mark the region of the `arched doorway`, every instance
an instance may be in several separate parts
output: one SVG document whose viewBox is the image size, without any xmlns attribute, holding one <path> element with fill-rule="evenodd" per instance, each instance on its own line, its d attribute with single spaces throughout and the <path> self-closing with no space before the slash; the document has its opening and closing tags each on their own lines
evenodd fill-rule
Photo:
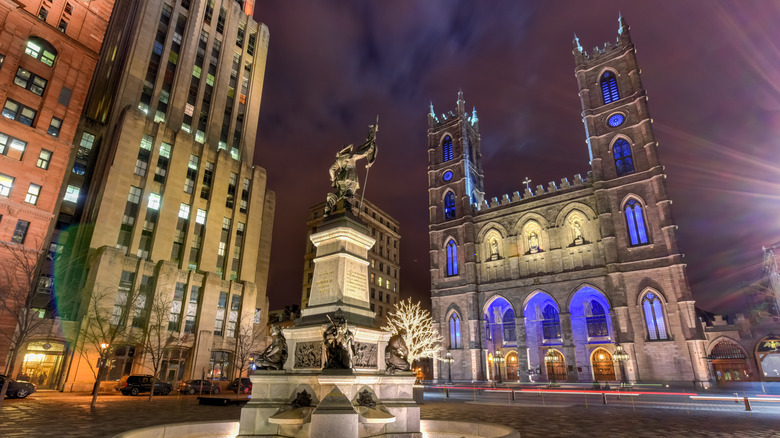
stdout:
<svg viewBox="0 0 780 438">
<path fill-rule="evenodd" d="M 593 375 L 594 381 L 611 381 L 616 379 L 613 357 L 605 348 L 596 348 L 591 355 L 591 363 L 593 371 Z"/>
<path fill-rule="evenodd" d="M 546 362 L 546 368 L 547 372 L 548 380 L 552 381 L 554 375 L 554 380 L 559 382 L 562 381 L 566 381 L 566 368 L 565 359 L 563 355 L 559 351 L 554 349 L 547 350 L 553 352 L 545 354 L 551 354 L 557 357 L 558 360 L 554 362 Z"/>
<path fill-rule="evenodd" d="M 712 349 L 710 355 L 717 383 L 720 384 L 726 384 L 730 382 L 751 380 L 747 363 L 746 356 L 742 349 L 734 342 L 727 340 L 720 340 Z"/>
<path fill-rule="evenodd" d="M 761 373 L 762 380 L 769 381 L 780 381 L 780 338 L 773 336 L 769 336 L 758 343 L 756 347 L 756 357 Z"/>
<path fill-rule="evenodd" d="M 514 351 L 510 351 L 506 356 L 506 381 L 514 381 L 519 380 L 519 369 L 518 354 Z"/>
</svg>

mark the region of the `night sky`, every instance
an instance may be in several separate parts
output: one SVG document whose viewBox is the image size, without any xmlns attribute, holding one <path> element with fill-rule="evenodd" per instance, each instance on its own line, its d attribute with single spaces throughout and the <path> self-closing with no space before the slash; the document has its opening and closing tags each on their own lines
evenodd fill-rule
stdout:
<svg viewBox="0 0 780 438">
<path fill-rule="evenodd" d="M 256 3 L 255 17 L 270 28 L 270 41 L 255 160 L 268 171 L 269 187 L 277 193 L 269 290 L 272 309 L 300 302 L 301 295 L 306 213 L 309 207 L 324 200 L 330 186 L 327 170 L 342 145 L 363 142 L 369 125 L 379 114 L 378 157 L 368 179 L 366 197 L 401 222 L 401 294 L 430 303 L 427 195 L 427 115 L 430 101 L 438 114 L 455 109 L 458 90 L 462 88 L 469 111 L 475 105 L 479 118 L 487 199 L 523 189 L 522 179 L 529 177 L 536 186 L 590 170 L 571 50 L 575 32 L 586 51 L 616 40 L 620 11 L 631 28 L 663 163 L 692 289 L 700 308 L 728 312 L 740 287 L 760 273 L 761 247 L 777 241 L 780 230 L 778 213 L 780 92 L 780 1 L 602 1 L 308 0 L 261 0 Z"/>
</svg>

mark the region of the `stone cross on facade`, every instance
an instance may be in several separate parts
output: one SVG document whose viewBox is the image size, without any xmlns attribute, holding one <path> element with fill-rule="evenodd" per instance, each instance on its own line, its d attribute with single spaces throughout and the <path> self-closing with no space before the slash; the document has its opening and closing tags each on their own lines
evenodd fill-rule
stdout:
<svg viewBox="0 0 780 438">
<path fill-rule="evenodd" d="M 524 181 L 523 182 L 526 186 L 526 190 L 530 190 L 530 186 L 531 182 L 530 178 L 526 177 Z"/>
</svg>

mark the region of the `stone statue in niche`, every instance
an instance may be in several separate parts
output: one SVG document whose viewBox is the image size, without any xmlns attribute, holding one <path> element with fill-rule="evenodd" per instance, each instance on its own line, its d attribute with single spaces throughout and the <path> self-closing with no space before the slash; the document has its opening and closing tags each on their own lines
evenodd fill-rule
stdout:
<svg viewBox="0 0 780 438">
<path fill-rule="evenodd" d="M 500 260 L 499 250 L 499 247 L 498 240 L 494 237 L 490 239 L 490 261 Z"/>
<path fill-rule="evenodd" d="M 531 231 L 528 236 L 529 252 L 530 253 L 532 254 L 537 253 L 540 251 L 539 240 L 537 233 L 535 231 Z"/>
<path fill-rule="evenodd" d="M 369 131 L 366 139 L 364 143 L 356 148 L 351 144 L 341 149 L 336 155 L 336 162 L 330 167 L 329 172 L 332 187 L 335 188 L 335 193 L 328 193 L 326 201 L 325 215 L 329 215 L 334 209 L 339 200 L 344 200 L 345 208 L 351 212 L 353 207 L 359 207 L 353 205 L 355 195 L 360 186 L 356 166 L 356 162 L 361 159 L 365 158 L 367 162 L 366 169 L 369 169 L 375 160 L 377 154 L 376 135 L 378 131 L 378 116 L 376 123 L 369 126 Z"/>
<path fill-rule="evenodd" d="M 346 321 L 342 318 L 337 318 L 334 322 L 331 318 L 331 322 L 323 333 L 323 340 L 325 345 L 326 359 L 324 369 L 353 369 L 353 358 L 355 351 L 354 333 L 348 327 Z"/>
<path fill-rule="evenodd" d="M 585 241 L 583 237 L 582 229 L 582 225 L 580 221 L 574 221 L 572 224 L 572 233 L 574 238 L 573 241 L 575 245 L 582 245 Z"/>
<path fill-rule="evenodd" d="M 271 328 L 272 341 L 256 362 L 257 368 L 261 370 L 282 370 L 288 355 L 288 349 L 286 340 L 281 329 L 278 325 L 274 324 Z"/>
<path fill-rule="evenodd" d="M 408 371 L 412 368 L 407 360 L 408 352 L 408 348 L 401 334 L 396 334 L 391 337 L 385 350 L 386 372 L 393 375 L 396 371 Z"/>
</svg>

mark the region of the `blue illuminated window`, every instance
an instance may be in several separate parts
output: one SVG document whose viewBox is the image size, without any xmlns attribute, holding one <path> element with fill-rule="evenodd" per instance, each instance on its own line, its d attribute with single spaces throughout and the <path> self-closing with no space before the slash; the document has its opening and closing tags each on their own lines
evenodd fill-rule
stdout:
<svg viewBox="0 0 780 438">
<path fill-rule="evenodd" d="M 449 319 L 450 337 L 450 349 L 457 349 L 461 348 L 461 331 L 460 320 L 459 316 L 454 312 Z"/>
<path fill-rule="evenodd" d="M 624 122 L 625 118 L 622 114 L 615 114 L 611 116 L 610 116 L 608 120 L 608 124 L 612 127 L 616 127 L 620 126 Z"/>
<path fill-rule="evenodd" d="M 619 95 L 616 78 L 614 73 L 608 71 L 604 73 L 601 79 L 600 83 L 604 104 L 607 104 L 619 100 L 620 96 Z"/>
<path fill-rule="evenodd" d="M 452 179 L 453 175 L 454 174 L 450 171 L 446 171 L 443 175 L 443 180 L 445 181 L 449 181 Z"/>
<path fill-rule="evenodd" d="M 632 246 L 647 244 L 648 240 L 645 226 L 644 215 L 642 207 L 636 200 L 632 199 L 627 202 L 625 210 L 626 218 L 630 240 Z"/>
<path fill-rule="evenodd" d="M 642 304 L 645 315 L 649 338 L 651 340 L 664 340 L 668 339 L 663 313 L 662 304 L 660 298 L 653 293 L 647 293 L 643 299 Z"/>
<path fill-rule="evenodd" d="M 551 304 L 548 304 L 543 310 L 543 318 L 542 322 L 543 336 L 544 340 L 556 340 L 561 338 L 561 330 L 559 314 L 558 310 Z"/>
<path fill-rule="evenodd" d="M 447 266 L 447 276 L 454 276 L 458 275 L 458 265 L 457 250 L 457 246 L 454 240 L 450 240 L 446 246 Z"/>
<path fill-rule="evenodd" d="M 604 337 L 609 336 L 605 308 L 598 302 L 594 300 L 587 305 L 586 319 L 588 335 L 590 337 Z"/>
<path fill-rule="evenodd" d="M 446 220 L 454 219 L 456 215 L 455 204 L 455 198 L 453 192 L 449 192 L 445 195 L 444 202 L 444 214 Z"/>
<path fill-rule="evenodd" d="M 447 161 L 452 160 L 454 156 L 453 153 L 453 143 L 452 139 L 449 135 L 445 137 L 442 145 L 443 155 L 443 161 Z"/>
<path fill-rule="evenodd" d="M 620 176 L 634 172 L 633 160 L 632 160 L 630 144 L 624 139 L 618 139 L 613 146 L 613 154 L 615 161 L 617 175 Z"/>
</svg>

